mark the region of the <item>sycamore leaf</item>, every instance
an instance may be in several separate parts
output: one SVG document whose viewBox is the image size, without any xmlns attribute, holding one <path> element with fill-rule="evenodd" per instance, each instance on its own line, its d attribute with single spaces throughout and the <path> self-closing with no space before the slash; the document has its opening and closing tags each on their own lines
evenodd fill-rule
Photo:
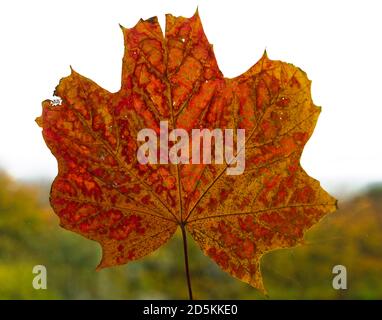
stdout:
<svg viewBox="0 0 382 320">
<path fill-rule="evenodd" d="M 223 270 L 259 289 L 264 291 L 260 270 L 260 257 L 271 250 L 293 246 L 302 242 L 305 231 L 320 220 L 325 214 L 336 210 L 336 200 L 321 188 L 319 182 L 308 176 L 300 165 L 300 157 L 304 146 L 313 132 L 320 110 L 311 100 L 310 81 L 302 70 L 288 63 L 270 60 L 266 54 L 244 74 L 232 79 L 224 78 L 218 67 L 212 48 L 204 34 L 198 12 L 191 19 L 166 15 L 166 29 L 164 37 L 156 17 L 142 21 L 130 29 L 122 28 L 125 44 L 122 68 L 122 83 L 119 92 L 111 93 L 74 71 L 60 82 L 54 94 L 62 99 L 59 105 L 47 100 L 43 102 L 43 113 L 36 121 L 43 129 L 43 137 L 58 162 L 58 174 L 52 186 L 50 199 L 52 207 L 60 219 L 62 227 L 80 234 L 101 244 L 104 253 L 99 268 L 125 264 L 149 254 L 164 244 L 179 227 L 189 232 L 205 254 L 212 258 Z M 236 149 L 236 155 L 245 154 L 245 170 L 240 174 L 234 175 L 226 174 L 233 162 L 200 164 L 192 163 L 174 163 L 143 164 L 137 161 L 137 153 L 141 144 L 137 139 L 138 132 L 147 127 L 159 135 L 161 121 L 168 121 L 169 130 L 181 127 L 191 136 L 192 129 L 245 129 L 245 149 Z"/>
</svg>

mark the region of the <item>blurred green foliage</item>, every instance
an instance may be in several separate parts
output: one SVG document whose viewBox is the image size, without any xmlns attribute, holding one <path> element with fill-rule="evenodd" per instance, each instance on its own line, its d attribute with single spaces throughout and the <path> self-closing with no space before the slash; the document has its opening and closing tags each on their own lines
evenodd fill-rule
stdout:
<svg viewBox="0 0 382 320">
<path fill-rule="evenodd" d="M 47 198 L 49 191 L 47 187 L 23 184 L 13 180 L 6 175 L 0 173 L 0 299 L 187 299 L 187 291 L 184 270 L 181 237 L 179 233 L 167 244 L 146 258 L 126 265 L 95 272 L 95 266 L 99 263 L 101 252 L 98 244 L 59 227 L 57 218 L 50 209 Z M 377 187 L 364 194 L 340 204 L 341 209 L 325 218 L 307 233 L 305 244 L 295 248 L 274 251 L 264 256 L 262 262 L 262 271 L 270 299 L 382 299 L 382 189 Z M 199 299 L 267 299 L 253 288 L 220 270 L 190 239 L 189 243 L 190 265 L 194 295 Z M 348 290 L 334 290 L 332 286 L 332 267 L 340 263 L 348 268 Z M 35 290 L 32 286 L 32 267 L 39 264 L 46 265 L 48 273 L 48 290 Z"/>
</svg>

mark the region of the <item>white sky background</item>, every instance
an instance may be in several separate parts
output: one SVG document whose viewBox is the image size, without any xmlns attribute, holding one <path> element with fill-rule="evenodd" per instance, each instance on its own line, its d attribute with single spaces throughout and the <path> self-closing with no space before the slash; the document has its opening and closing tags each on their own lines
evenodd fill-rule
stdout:
<svg viewBox="0 0 382 320">
<path fill-rule="evenodd" d="M 219 66 L 226 77 L 233 77 L 242 73 L 259 60 L 266 47 L 269 58 L 292 63 L 304 70 L 312 81 L 312 93 L 315 104 L 323 107 L 314 133 L 303 152 L 302 165 L 309 174 L 319 180 L 326 189 L 335 193 L 346 192 L 358 186 L 382 180 L 382 1 L 238 1 L 145 1 L 141 0 L 127 1 L 0 1 L 0 166 L 16 178 L 28 179 L 37 178 L 53 178 L 56 174 L 56 162 L 43 141 L 40 128 L 34 122 L 35 117 L 41 115 L 41 101 L 52 96 L 53 91 L 60 78 L 69 75 L 69 64 L 77 71 L 110 91 L 117 91 L 120 85 L 123 48 L 123 38 L 118 23 L 126 27 L 133 27 L 140 18 L 158 17 L 163 29 L 165 12 L 188 17 L 193 15 L 197 6 L 209 41 L 213 44 Z"/>
</svg>

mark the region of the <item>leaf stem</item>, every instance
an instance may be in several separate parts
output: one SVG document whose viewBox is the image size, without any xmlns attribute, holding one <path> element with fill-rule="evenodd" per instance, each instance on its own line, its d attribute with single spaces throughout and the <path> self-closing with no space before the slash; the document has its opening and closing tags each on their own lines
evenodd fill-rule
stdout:
<svg viewBox="0 0 382 320">
<path fill-rule="evenodd" d="M 182 235 L 183 241 L 184 254 L 185 270 L 187 280 L 189 299 L 192 300 L 194 300 L 193 299 L 190 274 L 189 267 L 188 255 L 187 238 L 186 234 L 185 225 L 183 224 L 181 224 Z"/>
</svg>

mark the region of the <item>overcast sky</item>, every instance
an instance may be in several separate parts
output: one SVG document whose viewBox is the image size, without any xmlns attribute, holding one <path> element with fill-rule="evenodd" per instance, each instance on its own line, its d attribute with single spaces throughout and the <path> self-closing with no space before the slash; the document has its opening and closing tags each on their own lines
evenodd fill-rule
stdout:
<svg viewBox="0 0 382 320">
<path fill-rule="evenodd" d="M 315 104 L 323 107 L 316 129 L 303 154 L 302 165 L 310 175 L 320 180 L 329 191 L 345 191 L 355 185 L 359 186 L 382 180 L 382 43 L 381 39 L 382 21 L 382 1 L 187 1 L 94 1 L 16 1 L 0 1 L 0 97 L 0 166 L 18 179 L 51 178 L 56 174 L 56 162 L 43 142 L 41 131 L 33 120 L 41 114 L 41 101 L 52 96 L 53 91 L 60 78 L 69 75 L 69 65 L 82 74 L 92 79 L 109 91 L 117 91 L 120 85 L 121 61 L 123 50 L 123 38 L 118 23 L 131 28 L 141 17 L 145 19 L 157 15 L 163 27 L 165 12 L 188 17 L 193 15 L 197 6 L 209 41 L 213 44 L 219 66 L 226 77 L 234 77 L 245 71 L 259 59 L 266 47 L 269 58 L 292 63 L 304 70 L 312 81 L 312 93 Z"/>
</svg>

